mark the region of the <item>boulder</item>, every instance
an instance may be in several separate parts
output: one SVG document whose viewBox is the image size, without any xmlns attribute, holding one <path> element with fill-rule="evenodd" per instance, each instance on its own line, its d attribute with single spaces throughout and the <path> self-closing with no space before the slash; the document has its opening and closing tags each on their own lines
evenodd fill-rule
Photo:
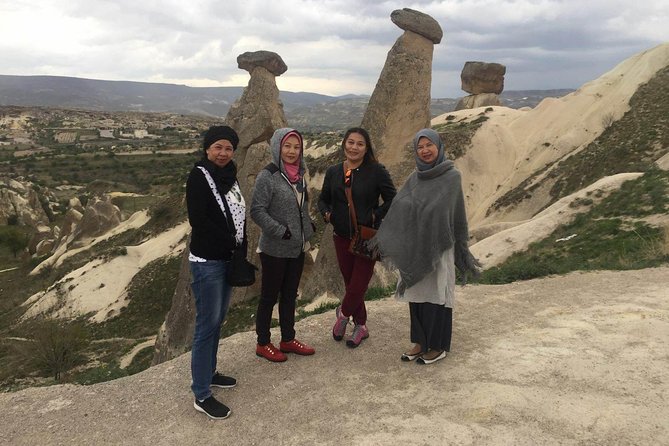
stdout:
<svg viewBox="0 0 669 446">
<path fill-rule="evenodd" d="M 420 35 L 430 40 L 436 44 L 440 43 L 443 36 L 443 32 L 438 22 L 430 16 L 424 13 L 408 8 L 393 11 L 390 16 L 393 23 L 402 29 L 407 31 L 411 31 Z"/>
<path fill-rule="evenodd" d="M 503 91 L 504 85 L 504 76 L 507 68 L 503 65 L 498 63 L 490 63 L 475 61 L 468 61 L 465 64 L 461 73 L 461 89 L 471 94 L 492 93 L 499 94 Z"/>
<path fill-rule="evenodd" d="M 34 253 L 32 250 L 33 256 L 38 258 L 50 255 L 53 251 L 56 245 L 54 244 L 56 243 L 55 239 L 44 239 L 37 243 L 36 248 L 35 246 Z"/>
<path fill-rule="evenodd" d="M 45 240 L 54 238 L 53 232 L 49 226 L 43 225 L 39 225 L 34 231 L 28 244 L 28 250 L 31 254 L 35 254 L 37 250 L 38 245 Z"/>
<path fill-rule="evenodd" d="M 122 221 L 120 209 L 112 203 L 111 197 L 107 196 L 103 198 L 95 197 L 88 202 L 81 219 L 76 229 L 75 240 L 79 240 L 98 236 L 107 232 L 118 225 Z"/>
<path fill-rule="evenodd" d="M 498 95 L 493 93 L 484 93 L 480 94 L 466 96 L 460 99 L 457 103 L 454 109 L 455 111 L 465 109 L 471 109 L 486 106 L 501 106 L 502 104 L 500 100 Z"/>
<path fill-rule="evenodd" d="M 262 51 L 246 52 L 237 57 L 238 68 L 243 69 L 252 74 L 254 69 L 257 67 L 263 67 L 275 76 L 278 76 L 287 71 L 287 66 L 279 55 L 273 52 L 261 50 Z"/>
</svg>

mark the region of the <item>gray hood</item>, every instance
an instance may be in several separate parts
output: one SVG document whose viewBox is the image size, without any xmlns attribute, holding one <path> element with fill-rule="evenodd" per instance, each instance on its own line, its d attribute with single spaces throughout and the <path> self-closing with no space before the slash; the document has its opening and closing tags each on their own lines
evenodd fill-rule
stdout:
<svg viewBox="0 0 669 446">
<path fill-rule="evenodd" d="M 292 132 L 296 133 L 300 140 L 302 151 L 300 155 L 300 169 L 299 167 L 300 177 L 304 178 L 305 169 L 306 171 L 304 160 L 304 141 L 302 135 L 296 130 L 292 128 L 280 128 L 275 131 L 270 141 L 270 147 L 272 158 L 272 162 L 277 166 L 279 166 L 281 172 L 286 174 L 286 171 L 281 160 L 281 142 L 288 133 Z"/>
</svg>

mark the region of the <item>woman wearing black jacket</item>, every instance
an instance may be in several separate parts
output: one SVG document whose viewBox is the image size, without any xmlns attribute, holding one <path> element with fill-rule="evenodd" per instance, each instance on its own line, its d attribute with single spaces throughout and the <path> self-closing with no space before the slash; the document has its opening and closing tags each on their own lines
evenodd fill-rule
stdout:
<svg viewBox="0 0 669 446">
<path fill-rule="evenodd" d="M 364 297 L 374 270 L 375 261 L 354 255 L 348 251 L 354 231 L 349 212 L 345 188 L 350 186 L 358 224 L 371 227 L 378 228 L 389 208 L 396 191 L 390 176 L 385 167 L 376 161 L 368 132 L 361 128 L 351 128 L 346 133 L 342 142 L 342 149 L 346 158 L 344 162 L 330 167 L 326 172 L 318 206 L 325 221 L 333 225 L 334 233 L 333 238 L 339 267 L 345 283 L 346 292 L 341 305 L 336 310 L 336 321 L 332 331 L 333 337 L 337 342 L 345 336 L 349 318 L 353 317 L 354 329 L 347 341 L 348 347 L 356 347 L 370 335 L 366 326 L 367 316 Z"/>
<path fill-rule="evenodd" d="M 231 410 L 213 397 L 210 387 L 230 388 L 236 385 L 235 379 L 216 372 L 218 346 L 221 326 L 230 302 L 231 288 L 226 281 L 226 270 L 234 248 L 245 243 L 245 204 L 237 180 L 237 168 L 232 158 L 239 140 L 235 130 L 226 126 L 213 126 L 205 133 L 203 141 L 203 158 L 195 164 L 188 177 L 186 188 L 186 198 L 189 222 L 192 228 L 189 257 L 192 279 L 192 288 L 195 301 L 196 317 L 191 356 L 192 388 L 195 397 L 194 408 L 214 419 L 227 418 Z"/>
</svg>

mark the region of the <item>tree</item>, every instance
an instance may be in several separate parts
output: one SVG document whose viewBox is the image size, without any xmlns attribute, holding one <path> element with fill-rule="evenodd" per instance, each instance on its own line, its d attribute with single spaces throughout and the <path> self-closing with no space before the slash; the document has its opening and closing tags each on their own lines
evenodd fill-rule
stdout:
<svg viewBox="0 0 669 446">
<path fill-rule="evenodd" d="M 13 254 L 14 258 L 16 258 L 18 253 L 24 250 L 28 246 L 29 238 L 22 230 L 15 226 L 6 226 L 0 234 L 0 243 L 8 248 Z"/>
<path fill-rule="evenodd" d="M 56 380 L 60 380 L 63 373 L 84 362 L 85 358 L 83 352 L 89 343 L 84 329 L 80 326 L 49 319 L 45 319 L 39 322 L 35 328 L 35 334 L 32 342 L 27 348 L 26 354 L 35 367 L 44 373 L 50 373 Z"/>
</svg>

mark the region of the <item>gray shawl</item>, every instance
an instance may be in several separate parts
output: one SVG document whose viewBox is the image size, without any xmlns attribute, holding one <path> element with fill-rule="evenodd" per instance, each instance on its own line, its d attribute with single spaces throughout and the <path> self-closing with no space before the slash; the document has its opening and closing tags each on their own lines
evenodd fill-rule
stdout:
<svg viewBox="0 0 669 446">
<path fill-rule="evenodd" d="M 375 237 L 370 243 L 371 247 L 379 250 L 383 259 L 399 270 L 401 280 L 397 290 L 403 292 L 402 287 L 409 288 L 435 270 L 443 253 L 453 246 L 455 253 L 455 265 L 463 274 L 466 270 L 475 271 L 475 261 L 467 247 L 468 231 L 461 177 L 453 162 L 440 156 L 433 167 L 425 166 L 425 170 L 414 171 L 409 177 L 394 199 L 388 213 Z M 437 133 L 430 129 L 419 131 L 414 140 L 414 153 L 420 137 L 426 136 L 438 146 L 443 154 L 443 146 Z"/>
</svg>

